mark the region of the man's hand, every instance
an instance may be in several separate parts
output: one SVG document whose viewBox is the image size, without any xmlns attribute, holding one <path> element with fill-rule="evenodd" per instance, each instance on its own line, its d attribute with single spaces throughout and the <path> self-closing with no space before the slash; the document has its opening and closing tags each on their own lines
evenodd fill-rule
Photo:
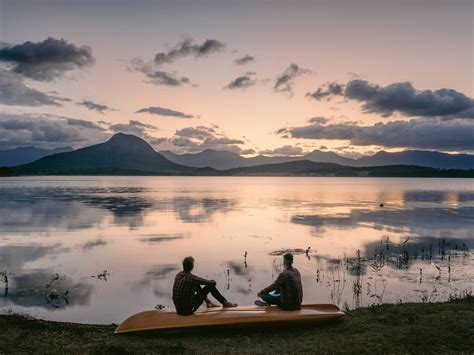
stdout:
<svg viewBox="0 0 474 355">
<path fill-rule="evenodd" d="M 216 286 L 216 281 L 214 280 L 210 280 L 210 284 L 214 286 Z"/>
<path fill-rule="evenodd" d="M 262 291 L 258 292 L 257 296 L 260 297 L 262 296 Z"/>
</svg>

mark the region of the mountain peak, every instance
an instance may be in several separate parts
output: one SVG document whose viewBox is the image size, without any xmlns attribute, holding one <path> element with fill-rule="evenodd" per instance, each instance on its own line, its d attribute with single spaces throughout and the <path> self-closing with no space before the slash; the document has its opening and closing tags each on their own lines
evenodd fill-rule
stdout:
<svg viewBox="0 0 474 355">
<path fill-rule="evenodd" d="M 114 135 L 106 142 L 103 145 L 110 147 L 117 151 L 141 152 L 150 154 L 151 153 L 155 154 L 156 152 L 146 141 L 139 137 L 134 135 L 122 133 L 118 133 Z"/>
<path fill-rule="evenodd" d="M 123 142 L 136 141 L 140 141 L 146 143 L 144 140 L 134 135 L 120 132 L 115 134 L 107 141 L 110 142 Z"/>
</svg>

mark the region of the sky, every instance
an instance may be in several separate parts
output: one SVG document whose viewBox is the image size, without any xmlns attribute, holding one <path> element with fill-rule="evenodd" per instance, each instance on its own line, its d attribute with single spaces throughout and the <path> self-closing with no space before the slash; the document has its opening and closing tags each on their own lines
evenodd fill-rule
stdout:
<svg viewBox="0 0 474 355">
<path fill-rule="evenodd" d="M 318 148 L 353 158 L 382 150 L 397 151 L 406 149 L 435 150 L 453 153 L 474 153 L 473 48 L 473 2 L 469 0 L 430 0 L 234 1 L 68 0 L 0 0 L 0 149 L 29 146 L 52 148 L 68 145 L 77 148 L 105 141 L 116 132 L 132 133 L 146 139 L 157 150 L 171 150 L 178 153 L 196 152 L 208 149 L 227 150 L 246 155 L 300 155 Z"/>
</svg>

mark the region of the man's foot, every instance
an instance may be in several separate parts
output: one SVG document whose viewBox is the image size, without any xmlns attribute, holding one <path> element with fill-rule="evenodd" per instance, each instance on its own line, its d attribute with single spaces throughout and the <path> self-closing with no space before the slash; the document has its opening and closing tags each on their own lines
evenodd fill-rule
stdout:
<svg viewBox="0 0 474 355">
<path fill-rule="evenodd" d="M 237 307 L 237 304 L 227 301 L 226 300 L 223 304 L 223 307 L 226 308 Z"/>
<path fill-rule="evenodd" d="M 256 306 L 263 307 L 269 307 L 272 306 L 268 303 L 261 300 L 256 300 L 255 303 Z"/>
</svg>

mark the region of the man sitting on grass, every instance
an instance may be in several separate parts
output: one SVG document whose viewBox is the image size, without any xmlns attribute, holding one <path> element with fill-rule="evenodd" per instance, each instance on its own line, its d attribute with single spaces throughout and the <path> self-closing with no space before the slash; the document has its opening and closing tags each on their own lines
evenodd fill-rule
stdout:
<svg viewBox="0 0 474 355">
<path fill-rule="evenodd" d="M 286 310 L 299 310 L 301 307 L 303 296 L 303 292 L 300 273 L 297 269 L 293 267 L 293 255 L 290 253 L 286 253 L 283 257 L 285 270 L 281 272 L 276 280 L 269 286 L 260 291 L 257 295 L 264 301 L 258 300 L 254 302 L 258 306 L 264 306 L 277 305 Z"/>
<path fill-rule="evenodd" d="M 226 298 L 217 290 L 215 281 L 201 278 L 196 276 L 191 273 L 194 267 L 194 257 L 188 256 L 182 261 L 183 270 L 176 275 L 173 287 L 173 301 L 175 305 L 177 313 L 180 315 L 191 315 L 198 309 L 203 302 L 206 302 L 207 308 L 218 306 L 214 304 L 207 297 L 209 293 L 221 303 L 225 307 L 236 307 L 237 305 L 226 300 Z"/>
</svg>

